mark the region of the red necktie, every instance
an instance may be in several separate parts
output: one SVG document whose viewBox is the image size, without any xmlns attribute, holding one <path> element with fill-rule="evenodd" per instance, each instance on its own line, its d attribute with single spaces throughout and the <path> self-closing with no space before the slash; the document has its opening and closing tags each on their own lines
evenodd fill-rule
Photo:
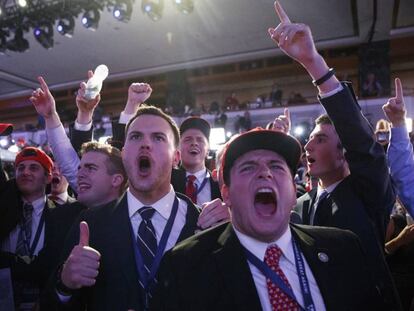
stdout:
<svg viewBox="0 0 414 311">
<path fill-rule="evenodd" d="M 193 175 L 189 175 L 187 178 L 187 182 L 186 186 L 185 193 L 192 201 L 195 204 L 197 204 L 197 190 L 196 186 L 194 182 L 196 179 L 197 178 Z"/>
<path fill-rule="evenodd" d="M 275 284 L 271 280 L 267 278 L 266 280 L 270 302 L 272 307 L 272 311 L 285 311 L 300 310 L 299 306 L 296 301 L 291 298 L 286 294 Z M 277 245 L 272 245 L 267 248 L 264 260 L 267 265 L 275 272 L 276 272 L 289 288 L 291 287 L 286 277 L 281 269 L 279 265 L 279 261 L 282 254 L 281 250 Z"/>
</svg>

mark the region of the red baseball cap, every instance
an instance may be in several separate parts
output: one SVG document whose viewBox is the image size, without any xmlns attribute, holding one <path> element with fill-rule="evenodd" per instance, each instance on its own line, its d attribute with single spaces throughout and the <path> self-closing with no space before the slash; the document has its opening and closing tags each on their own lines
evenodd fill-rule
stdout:
<svg viewBox="0 0 414 311">
<path fill-rule="evenodd" d="M 39 149 L 34 147 L 26 147 L 20 151 L 17 155 L 15 161 L 15 166 L 17 167 L 20 162 L 27 160 L 32 160 L 37 162 L 42 165 L 48 174 L 52 173 L 53 164 L 54 165 L 52 160 L 46 153 Z"/>
<path fill-rule="evenodd" d="M 6 136 L 11 134 L 13 130 L 13 125 L 11 124 L 4 123 L 0 123 L 0 136 Z"/>
</svg>

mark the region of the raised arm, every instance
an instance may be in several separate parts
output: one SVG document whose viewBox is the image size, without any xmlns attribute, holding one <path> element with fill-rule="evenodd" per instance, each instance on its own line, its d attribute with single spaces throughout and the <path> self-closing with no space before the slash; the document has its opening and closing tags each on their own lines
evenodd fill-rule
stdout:
<svg viewBox="0 0 414 311">
<path fill-rule="evenodd" d="M 41 87 L 32 92 L 30 99 L 38 114 L 40 114 L 45 120 L 47 137 L 53 151 L 54 156 L 63 174 L 67 179 L 72 189 L 77 189 L 77 171 L 80 161 L 67 136 L 62 124 L 59 116 L 56 110 L 56 105 L 55 100 L 50 91 L 47 84 L 43 78 L 44 77 L 37 77 Z"/>
<path fill-rule="evenodd" d="M 402 85 L 400 79 L 396 77 L 395 82 L 396 96 L 389 99 L 387 103 L 383 106 L 383 111 L 391 123 L 391 136 L 387 154 L 389 167 L 392 178 L 396 185 L 399 197 L 412 217 L 414 214 L 414 160 L 413 147 L 410 141 L 405 120 L 406 114 L 406 110 L 404 101 Z"/>
</svg>

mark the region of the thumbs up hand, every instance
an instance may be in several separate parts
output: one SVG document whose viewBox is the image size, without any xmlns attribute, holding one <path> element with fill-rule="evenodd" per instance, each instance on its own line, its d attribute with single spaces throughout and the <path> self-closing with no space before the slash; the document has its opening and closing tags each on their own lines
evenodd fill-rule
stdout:
<svg viewBox="0 0 414 311">
<path fill-rule="evenodd" d="M 99 252 L 89 246 L 89 228 L 87 222 L 80 222 L 80 233 L 79 244 L 75 246 L 65 263 L 62 270 L 61 279 L 65 286 L 71 289 L 78 289 L 87 286 L 93 286 L 95 283 L 98 275 L 99 261 L 101 256 Z"/>
</svg>

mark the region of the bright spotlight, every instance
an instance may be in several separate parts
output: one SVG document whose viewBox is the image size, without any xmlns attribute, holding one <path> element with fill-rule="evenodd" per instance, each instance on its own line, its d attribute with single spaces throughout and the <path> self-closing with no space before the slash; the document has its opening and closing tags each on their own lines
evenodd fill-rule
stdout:
<svg viewBox="0 0 414 311">
<path fill-rule="evenodd" d="M 84 26 L 85 27 L 91 30 L 96 30 L 98 27 L 99 22 L 100 18 L 100 14 L 98 10 L 96 9 L 92 9 L 85 12 L 82 18 L 82 23 Z"/>
<path fill-rule="evenodd" d="M 227 138 L 231 138 L 233 134 L 232 132 L 228 131 L 226 134 Z"/>
<path fill-rule="evenodd" d="M 173 0 L 173 2 L 176 7 L 180 12 L 184 14 L 188 14 L 192 12 L 194 9 L 194 4 L 193 0 Z"/>
<path fill-rule="evenodd" d="M 225 129 L 223 128 L 211 128 L 209 139 L 210 150 L 217 150 L 220 145 L 226 142 L 225 131 Z"/>
<path fill-rule="evenodd" d="M 132 4 L 131 0 L 125 0 L 121 1 L 118 1 L 116 5 L 114 6 L 113 15 L 116 19 L 124 22 L 128 22 L 130 20 L 132 13 Z"/>
<path fill-rule="evenodd" d="M 27 1 L 25 0 L 18 0 L 17 2 L 20 7 L 26 7 L 27 5 Z"/>
<path fill-rule="evenodd" d="M 9 144 L 7 143 L 9 143 L 7 138 L 2 138 L 0 141 L 0 146 L 4 148 L 5 147 Z"/>
<path fill-rule="evenodd" d="M 71 16 L 64 16 L 66 17 L 62 17 L 58 22 L 57 26 L 57 30 L 60 34 L 71 38 L 74 32 L 75 22 L 73 17 Z"/>
<path fill-rule="evenodd" d="M 296 126 L 294 130 L 294 134 L 297 136 L 302 136 L 304 134 L 305 130 L 302 126 Z"/>
<path fill-rule="evenodd" d="M 48 49 L 52 48 L 54 44 L 53 33 L 53 28 L 51 24 L 43 23 L 35 28 L 34 31 L 34 35 L 36 39 L 44 48 Z"/>
<path fill-rule="evenodd" d="M 162 0 L 142 0 L 142 4 L 141 6 L 143 13 L 148 15 L 153 21 L 157 21 L 158 20 L 162 17 L 162 13 L 164 5 L 164 1 Z"/>
</svg>

